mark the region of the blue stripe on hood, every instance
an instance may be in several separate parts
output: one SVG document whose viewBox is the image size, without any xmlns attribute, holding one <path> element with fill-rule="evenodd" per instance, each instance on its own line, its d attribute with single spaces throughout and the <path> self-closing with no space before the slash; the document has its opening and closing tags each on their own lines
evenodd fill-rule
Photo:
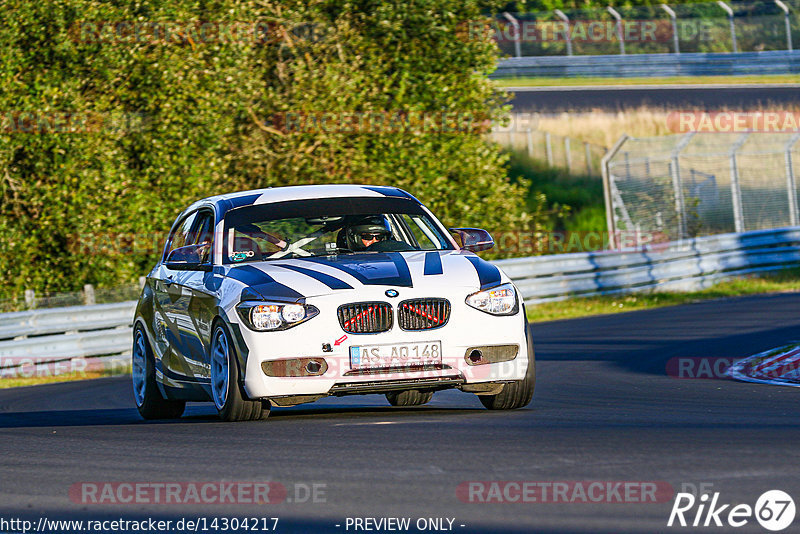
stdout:
<svg viewBox="0 0 800 534">
<path fill-rule="evenodd" d="M 499 285 L 501 281 L 501 277 L 499 269 L 492 264 L 474 255 L 466 255 L 466 259 L 470 261 L 476 270 L 477 272 L 482 290 Z"/>
<path fill-rule="evenodd" d="M 325 273 L 293 265 L 279 264 L 276 266 L 291 270 L 308 276 L 324 284 L 330 288 L 335 290 L 342 289 L 353 289 L 352 286 L 341 280 Z"/>
<path fill-rule="evenodd" d="M 424 263 L 424 275 L 439 275 L 443 274 L 443 268 L 440 255 L 437 251 L 426 252 Z"/>
<path fill-rule="evenodd" d="M 283 300 L 288 300 L 297 301 L 305 297 L 291 288 L 277 282 L 265 272 L 253 266 L 247 265 L 240 265 L 242 266 L 232 267 L 227 271 L 227 277 L 240 281 L 267 299 L 271 297 Z"/>
<path fill-rule="evenodd" d="M 302 260 L 329 266 L 340 270 L 352 276 L 365 285 L 388 285 L 400 287 L 413 287 L 410 271 L 402 255 L 396 252 L 390 253 L 370 253 L 308 258 Z"/>
</svg>

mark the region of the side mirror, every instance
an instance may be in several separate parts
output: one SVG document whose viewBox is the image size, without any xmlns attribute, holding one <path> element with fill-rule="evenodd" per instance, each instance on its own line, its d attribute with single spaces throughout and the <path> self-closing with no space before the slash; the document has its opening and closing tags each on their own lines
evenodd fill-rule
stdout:
<svg viewBox="0 0 800 534">
<path fill-rule="evenodd" d="M 483 229 L 471 228 L 450 228 L 456 241 L 462 249 L 474 252 L 489 250 L 494 247 L 494 243 L 493 239 L 489 233 Z"/>
<path fill-rule="evenodd" d="M 209 244 L 193 244 L 182 247 L 176 248 L 168 254 L 165 264 L 169 269 L 178 270 L 195 270 L 210 271 L 213 267 L 208 263 L 202 263 L 207 250 L 210 246 Z"/>
</svg>

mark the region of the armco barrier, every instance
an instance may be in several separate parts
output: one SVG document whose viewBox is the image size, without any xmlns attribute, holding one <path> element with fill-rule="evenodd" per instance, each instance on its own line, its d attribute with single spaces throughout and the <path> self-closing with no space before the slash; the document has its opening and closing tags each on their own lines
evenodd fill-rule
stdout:
<svg viewBox="0 0 800 534">
<path fill-rule="evenodd" d="M 800 50 L 732 53 L 643 54 L 582 56 L 539 56 L 507 58 L 498 62 L 497 69 L 491 74 L 491 78 L 501 78 L 531 76 L 536 77 L 661 77 L 727 75 L 777 74 L 791 74 L 800 73 Z"/>
<path fill-rule="evenodd" d="M 579 296 L 585 296 L 655 290 L 687 290 L 707 287 L 724 278 L 800 265 L 800 228 L 788 228 L 711 236 L 652 246 L 642 251 L 577 253 L 502 260 L 496 262 L 514 281 L 529 304 Z"/>
<path fill-rule="evenodd" d="M 89 358 L 130 352 L 132 342 L 131 328 L 136 301 L 118 303 L 45 309 L 0 314 L 0 375 L 15 375 L 10 370 L 35 363 L 65 361 L 75 358 Z"/>
<path fill-rule="evenodd" d="M 529 304 L 565 299 L 571 297 L 659 290 L 683 290 L 707 287 L 722 279 L 750 273 L 762 272 L 800 265 L 800 226 L 738 234 L 724 234 L 652 246 L 640 251 L 575 253 L 501 260 L 494 262 L 511 277 Z M 70 307 L 0 314 L 0 367 L 8 367 L 7 362 L 48 362 L 129 352 L 132 343 L 131 326 L 136 302 L 130 301 L 114 304 Z"/>
</svg>

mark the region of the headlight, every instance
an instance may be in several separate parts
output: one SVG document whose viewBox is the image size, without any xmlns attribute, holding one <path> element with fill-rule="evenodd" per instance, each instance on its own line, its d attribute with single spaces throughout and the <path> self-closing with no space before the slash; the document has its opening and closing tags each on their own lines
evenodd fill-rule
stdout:
<svg viewBox="0 0 800 534">
<path fill-rule="evenodd" d="M 488 290 L 483 290 L 469 295 L 466 299 L 466 304 L 481 311 L 494 315 L 515 315 L 518 311 L 518 302 L 515 288 L 511 283 L 507 283 Z"/>
<path fill-rule="evenodd" d="M 258 331 L 275 331 L 288 329 L 312 318 L 318 314 L 319 310 L 315 306 L 296 304 L 285 304 L 245 301 L 236 306 L 238 314 L 251 329 Z"/>
</svg>

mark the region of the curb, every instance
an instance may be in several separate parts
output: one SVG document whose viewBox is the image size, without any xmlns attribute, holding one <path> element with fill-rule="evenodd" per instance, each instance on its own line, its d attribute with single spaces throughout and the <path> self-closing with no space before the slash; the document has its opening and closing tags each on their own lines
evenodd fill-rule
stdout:
<svg viewBox="0 0 800 534">
<path fill-rule="evenodd" d="M 800 343 L 793 343 L 782 347 L 762 352 L 735 362 L 728 371 L 729 375 L 734 379 L 749 382 L 796 387 L 800 387 Z"/>
</svg>

